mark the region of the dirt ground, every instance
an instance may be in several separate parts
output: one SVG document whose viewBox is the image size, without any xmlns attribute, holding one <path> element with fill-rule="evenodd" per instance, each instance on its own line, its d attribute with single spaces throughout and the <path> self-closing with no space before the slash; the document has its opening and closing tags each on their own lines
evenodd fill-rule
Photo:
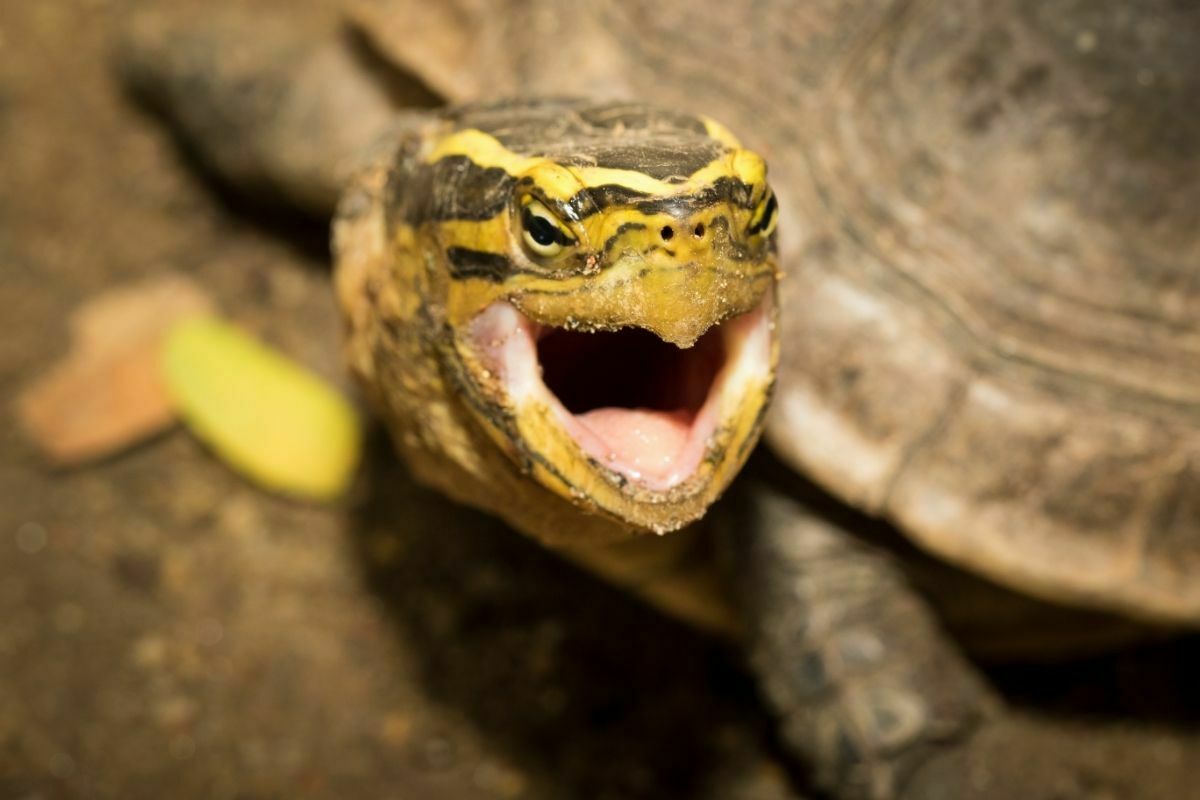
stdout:
<svg viewBox="0 0 1200 800">
<path fill-rule="evenodd" d="M 250 213 L 225 201 L 187 164 L 166 132 L 130 104 L 110 75 L 109 54 L 126 3 L 121 0 L 4 1 L 0 8 L 0 399 L 8 423 L 0 426 L 0 798 L 70 798 L 783 798 L 799 796 L 781 767 L 766 719 L 734 653 L 577 571 L 495 523 L 415 488 L 376 434 L 363 479 L 350 500 L 335 508 L 308 507 L 268 496 L 238 479 L 179 430 L 102 464 L 67 472 L 48 469 L 13 424 L 9 412 L 18 388 L 66 350 L 65 315 L 95 292 L 170 269 L 189 273 L 211 290 L 226 313 L 344 386 L 320 224 Z M 1089 784 L 1063 788 L 1063 797 L 1200 798 L 1200 642 L 1185 640 L 1079 663 L 1005 668 L 994 677 L 1023 710 L 1031 735 L 1068 739 Z"/>
</svg>

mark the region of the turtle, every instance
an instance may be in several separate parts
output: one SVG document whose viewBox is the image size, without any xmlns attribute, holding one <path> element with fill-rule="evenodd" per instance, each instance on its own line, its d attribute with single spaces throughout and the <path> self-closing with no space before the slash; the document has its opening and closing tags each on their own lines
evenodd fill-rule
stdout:
<svg viewBox="0 0 1200 800">
<path fill-rule="evenodd" d="M 479 507 L 671 612 L 742 642 L 785 743 L 822 791 L 840 799 L 978 795 L 966 768 L 1006 710 L 929 609 L 910 565 L 933 560 L 879 545 L 876 526 L 815 508 L 830 498 L 886 522 L 923 552 L 1021 594 L 1093 611 L 1056 628 L 1041 606 L 1020 624 L 1044 630 L 1037 647 L 1066 647 L 1132 619 L 1189 627 L 1200 619 L 1200 387 L 1194 369 L 1200 245 L 1192 210 L 1200 205 L 1200 120 L 1187 111 L 1200 89 L 1195 10 L 1156 0 L 1131 11 L 1106 3 L 758 2 L 543 4 L 374 0 L 338 14 L 273 19 L 243 11 L 151 15 L 135 23 L 118 59 L 124 79 L 230 187 L 333 219 L 334 285 L 345 321 L 347 362 L 414 476 L 457 500 Z M 1020 767 L 1007 766 L 995 796 L 1050 796 L 1056 787 L 1023 785 Z M 734 483 L 761 433 L 777 461 Z M 970 605 L 964 580 L 941 586 L 951 607 Z"/>
</svg>

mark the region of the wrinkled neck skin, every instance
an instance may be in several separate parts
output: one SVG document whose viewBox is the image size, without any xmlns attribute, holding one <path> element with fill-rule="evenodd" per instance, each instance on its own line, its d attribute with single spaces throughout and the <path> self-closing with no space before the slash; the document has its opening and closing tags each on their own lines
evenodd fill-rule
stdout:
<svg viewBox="0 0 1200 800">
<path fill-rule="evenodd" d="M 741 274 L 671 267 L 652 258 L 620 263 L 588 280 L 585 291 L 561 294 L 451 279 L 433 230 L 391 225 L 388 189 L 404 162 L 404 156 L 366 170 L 344 196 L 335 225 L 336 288 L 346 321 L 348 361 L 360 387 L 386 424 L 396 447 L 417 480 L 460 502 L 488 511 L 550 546 L 572 548 L 676 530 L 701 517 L 744 463 L 760 432 L 778 355 L 774 331 L 776 272 L 773 256 Z M 572 409 L 544 384 L 559 369 L 549 361 L 554 347 L 580 347 L 570 329 L 582 319 L 631 339 L 635 353 L 663 352 L 646 370 L 681 368 L 680 383 L 705 370 L 703 387 L 681 401 L 688 408 L 673 412 L 602 408 Z M 564 368 L 601 355 L 567 352 Z M 667 453 L 658 464 L 644 461 L 646 451 Z M 651 310 L 645 298 L 665 298 Z M 690 347 L 681 350 L 668 336 Z"/>
</svg>

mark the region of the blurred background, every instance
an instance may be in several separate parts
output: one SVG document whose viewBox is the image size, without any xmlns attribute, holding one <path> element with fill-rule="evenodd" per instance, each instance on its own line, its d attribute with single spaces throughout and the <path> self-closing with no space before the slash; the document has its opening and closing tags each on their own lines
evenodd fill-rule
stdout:
<svg viewBox="0 0 1200 800">
<path fill-rule="evenodd" d="M 803 777 L 785 771 L 766 716 L 735 653 L 554 558 L 497 523 L 414 487 L 377 430 L 368 433 L 366 474 L 347 499 L 331 507 L 297 503 L 264 493 L 229 471 L 192 438 L 175 428 L 126 453 L 75 469 L 51 468 L 9 417 L 19 391 L 68 350 L 70 313 L 101 291 L 171 271 L 193 276 L 228 315 L 345 389 L 322 222 L 244 206 L 201 175 L 165 130 L 124 95 L 109 69 L 120 24 L 135 0 L 4 0 L 0 7 L 0 396 L 7 424 L 0 426 L 0 798 L 676 798 L 783 798 L 803 796 Z M 1095 787 L 1064 787 L 1064 796 L 1200 798 L 1200 640 L 1182 637 L 1067 663 L 1012 665 L 990 671 L 1000 688 L 1045 735 L 1074 742 Z"/>
</svg>

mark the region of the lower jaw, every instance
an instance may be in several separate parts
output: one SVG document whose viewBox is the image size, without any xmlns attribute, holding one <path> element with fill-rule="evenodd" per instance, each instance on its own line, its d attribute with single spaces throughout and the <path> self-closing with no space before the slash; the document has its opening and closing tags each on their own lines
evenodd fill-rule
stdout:
<svg viewBox="0 0 1200 800">
<path fill-rule="evenodd" d="M 599 509 L 634 527 L 660 531 L 677 528 L 702 514 L 740 467 L 759 432 L 761 412 L 770 390 L 775 360 L 774 299 L 770 291 L 755 309 L 721 324 L 718 331 L 725 356 L 701 403 L 690 409 L 599 407 L 573 414 L 542 381 L 535 345 L 540 328 L 507 304 L 497 304 L 480 315 L 488 335 L 476 349 L 489 373 L 499 378 L 515 431 L 491 431 L 510 449 L 515 432 L 538 481 L 574 503 Z"/>
</svg>

